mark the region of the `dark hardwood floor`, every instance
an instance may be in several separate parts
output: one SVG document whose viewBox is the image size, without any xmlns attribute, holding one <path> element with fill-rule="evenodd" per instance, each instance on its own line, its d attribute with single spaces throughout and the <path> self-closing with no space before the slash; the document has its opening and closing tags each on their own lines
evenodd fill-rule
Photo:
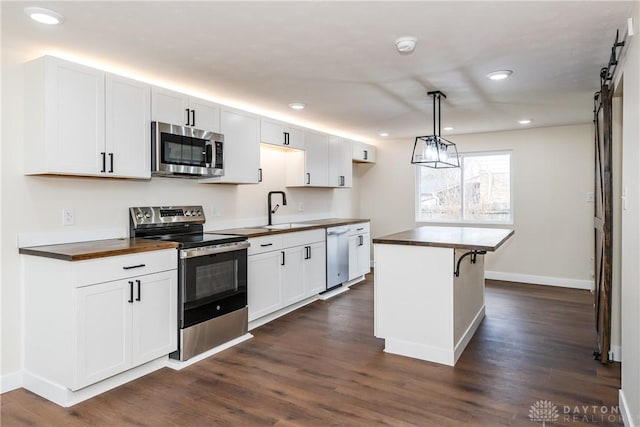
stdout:
<svg viewBox="0 0 640 427">
<path fill-rule="evenodd" d="M 617 407 L 620 372 L 619 364 L 604 366 L 591 358 L 592 351 L 596 348 L 591 294 L 586 291 L 499 282 L 487 283 L 486 317 L 455 368 L 384 353 L 382 341 L 373 336 L 373 283 L 370 277 L 350 291 L 327 301 L 319 301 L 252 331 L 254 338 L 179 372 L 166 368 L 70 408 L 64 409 L 22 389 L 2 395 L 2 426 L 129 426 L 257 426 L 266 425 L 289 426 L 456 426 L 543 425 L 529 419 L 531 406 L 540 401 L 551 401 L 556 407 L 558 419 L 545 425 L 621 425 L 621 418 L 609 412 Z"/>
</svg>

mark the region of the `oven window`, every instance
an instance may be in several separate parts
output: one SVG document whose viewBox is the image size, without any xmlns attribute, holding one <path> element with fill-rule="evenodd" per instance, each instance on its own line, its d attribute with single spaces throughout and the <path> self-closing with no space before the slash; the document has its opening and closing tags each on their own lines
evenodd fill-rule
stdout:
<svg viewBox="0 0 640 427">
<path fill-rule="evenodd" d="M 232 259 L 223 262 L 219 262 L 211 264 L 207 264 L 196 267 L 195 272 L 195 296 L 194 300 L 200 300 L 215 296 L 236 292 L 238 289 L 238 268 L 236 259 Z"/>
</svg>

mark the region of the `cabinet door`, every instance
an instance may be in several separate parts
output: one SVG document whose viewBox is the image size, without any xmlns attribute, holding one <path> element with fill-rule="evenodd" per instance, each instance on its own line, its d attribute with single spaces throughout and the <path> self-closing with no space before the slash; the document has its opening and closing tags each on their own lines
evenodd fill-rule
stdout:
<svg viewBox="0 0 640 427">
<path fill-rule="evenodd" d="M 288 148 L 304 150 L 305 148 L 305 133 L 302 129 L 290 127 L 285 127 L 284 131 L 287 135 L 288 144 L 286 145 Z"/>
<path fill-rule="evenodd" d="M 259 183 L 260 156 L 259 131 L 259 121 L 257 117 L 249 113 L 231 109 L 223 108 L 221 112 L 221 132 L 224 136 L 224 176 L 201 180 L 200 183 Z"/>
<path fill-rule="evenodd" d="M 370 241 L 370 234 L 367 233 L 357 236 L 360 240 L 357 247 L 357 268 L 358 276 L 368 274 L 370 271 L 370 252 L 371 248 Z"/>
<path fill-rule="evenodd" d="M 332 136 L 329 139 L 329 167 L 328 171 L 329 175 L 329 186 L 333 187 L 350 188 L 352 185 L 352 161 L 351 157 L 352 153 L 351 142 L 342 138 Z"/>
<path fill-rule="evenodd" d="M 358 248 L 359 244 L 359 239 L 358 235 L 349 237 L 349 269 L 348 280 L 351 280 L 359 276 L 359 264 L 358 260 L 359 252 Z"/>
<path fill-rule="evenodd" d="M 375 146 L 363 143 L 353 142 L 352 157 L 353 161 L 358 162 L 371 163 L 375 163 L 376 157 L 376 153 Z"/>
<path fill-rule="evenodd" d="M 46 69 L 46 80 L 47 102 L 44 113 L 48 119 L 44 137 L 47 141 L 46 151 L 48 172 L 52 172 L 85 175 L 101 175 L 102 165 L 102 153 L 105 149 L 105 72 L 47 56 Z"/>
<path fill-rule="evenodd" d="M 150 105 L 151 91 L 150 86 L 144 83 L 107 73 L 106 80 L 106 146 L 105 150 L 106 176 L 112 176 L 134 178 L 150 178 L 150 148 L 151 144 L 150 129 Z"/>
<path fill-rule="evenodd" d="M 281 280 L 281 263 L 282 257 L 280 251 L 274 251 L 250 256 L 249 255 L 248 260 L 248 318 L 251 321 L 278 310 L 282 307 Z"/>
<path fill-rule="evenodd" d="M 304 274 L 305 280 L 306 296 L 312 296 L 317 294 L 326 290 L 326 247 L 324 242 L 319 242 L 307 246 L 307 251 L 304 262 Z"/>
<path fill-rule="evenodd" d="M 104 379 L 130 368 L 132 363 L 131 351 L 132 333 L 132 319 L 131 284 L 127 281 L 115 281 L 78 288 L 76 292 L 76 308 L 77 312 L 76 331 L 76 349 L 77 373 L 73 391 Z"/>
<path fill-rule="evenodd" d="M 264 143 L 280 146 L 284 146 L 285 142 L 284 129 L 282 123 L 281 123 L 264 118 L 260 120 L 260 141 Z"/>
<path fill-rule="evenodd" d="M 185 94 L 158 87 L 152 87 L 151 102 L 151 113 L 152 121 L 155 121 L 184 126 L 187 126 L 190 122 L 190 117 L 187 117 L 189 106 L 189 97 Z"/>
<path fill-rule="evenodd" d="M 305 184 L 309 186 L 328 186 L 328 136 L 310 132 L 305 133 L 305 145 L 306 149 L 305 156 Z"/>
<path fill-rule="evenodd" d="M 303 299 L 306 297 L 303 270 L 303 262 L 306 250 L 304 246 L 298 246 L 296 247 L 284 249 L 281 253 L 283 257 L 283 273 L 281 278 L 284 298 L 284 306 L 290 305 Z"/>
<path fill-rule="evenodd" d="M 133 364 L 138 365 L 168 354 L 177 349 L 177 283 L 176 270 L 163 272 L 134 278 L 133 330 L 132 345 Z"/>
<path fill-rule="evenodd" d="M 203 99 L 191 97 L 189 100 L 189 106 L 192 111 L 192 115 L 191 126 L 196 127 L 194 128 L 220 133 L 220 106 L 212 102 Z"/>
</svg>

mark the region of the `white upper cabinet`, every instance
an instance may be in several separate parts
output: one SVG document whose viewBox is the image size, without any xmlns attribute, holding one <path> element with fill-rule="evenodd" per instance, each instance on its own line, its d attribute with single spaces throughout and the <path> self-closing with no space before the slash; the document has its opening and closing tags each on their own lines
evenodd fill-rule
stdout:
<svg viewBox="0 0 640 427">
<path fill-rule="evenodd" d="M 150 178 L 148 153 L 150 142 L 149 131 L 144 127 L 149 127 L 149 88 L 141 83 L 108 75 L 102 71 L 49 56 L 44 56 L 25 65 L 25 141 L 24 174 L 53 174 L 137 178 Z"/>
<path fill-rule="evenodd" d="M 302 186 L 317 187 L 329 187 L 328 181 L 329 143 L 327 135 L 309 131 L 305 132 L 305 151 L 292 151 L 286 153 L 286 185 L 290 187 Z"/>
<path fill-rule="evenodd" d="M 282 147 L 301 150 L 305 148 L 305 135 L 303 129 L 270 119 L 262 118 L 260 125 L 260 138 L 261 142 Z"/>
<path fill-rule="evenodd" d="M 154 86 L 152 89 L 151 101 L 152 99 L 151 112 L 152 120 L 155 121 L 184 126 L 189 126 L 194 128 L 216 132 L 220 132 L 220 105 L 209 101 L 159 87 Z"/>
<path fill-rule="evenodd" d="M 335 136 L 329 136 L 329 157 L 328 182 L 330 187 L 348 188 L 352 187 L 352 150 L 351 141 Z"/>
<path fill-rule="evenodd" d="M 376 150 L 375 146 L 363 143 L 357 142 L 352 142 L 352 158 L 354 162 L 365 163 L 375 163 L 376 159 Z"/>
<path fill-rule="evenodd" d="M 205 183 L 232 183 L 243 184 L 258 183 L 260 179 L 260 160 L 259 119 L 256 115 L 222 106 L 220 129 L 224 137 L 224 176 L 204 179 L 198 182 Z"/>
<path fill-rule="evenodd" d="M 105 162 L 113 172 L 108 172 L 120 177 L 141 178 L 150 178 L 150 86 L 144 83 L 111 74 L 106 74 L 106 158 Z"/>
</svg>

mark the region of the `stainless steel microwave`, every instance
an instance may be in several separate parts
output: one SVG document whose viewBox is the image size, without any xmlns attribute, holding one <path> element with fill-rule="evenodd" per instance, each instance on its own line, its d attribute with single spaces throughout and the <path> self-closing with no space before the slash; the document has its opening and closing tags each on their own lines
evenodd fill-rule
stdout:
<svg viewBox="0 0 640 427">
<path fill-rule="evenodd" d="M 151 176 L 164 176 L 190 178 L 198 178 L 215 177 L 224 175 L 224 136 L 214 132 L 196 129 L 188 126 L 175 125 L 159 122 L 152 122 Z"/>
</svg>

